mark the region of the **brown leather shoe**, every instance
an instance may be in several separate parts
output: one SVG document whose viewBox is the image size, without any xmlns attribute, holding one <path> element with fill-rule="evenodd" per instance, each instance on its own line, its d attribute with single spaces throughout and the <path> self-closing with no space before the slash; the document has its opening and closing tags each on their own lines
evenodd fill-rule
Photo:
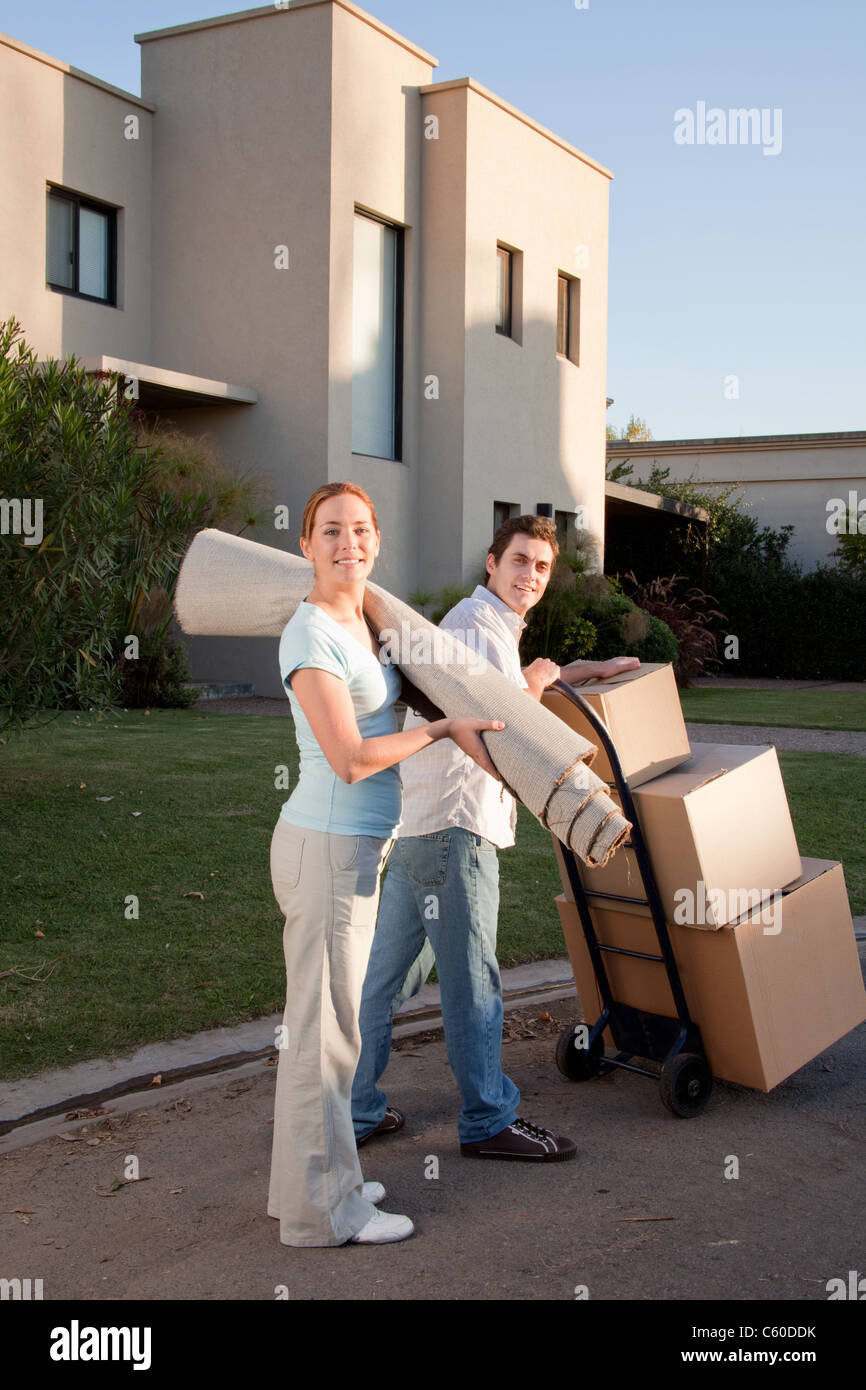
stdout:
<svg viewBox="0 0 866 1390">
<path fill-rule="evenodd" d="M 576 1144 L 565 1136 L 555 1136 L 551 1131 L 534 1125 L 518 1117 L 514 1122 L 495 1135 L 483 1140 L 470 1143 L 461 1143 L 460 1149 L 462 1156 L 507 1160 L 516 1160 L 540 1162 L 560 1162 L 576 1158 Z"/>
<path fill-rule="evenodd" d="M 356 1139 L 356 1147 L 359 1148 L 374 1136 L 396 1132 L 404 1126 L 404 1115 L 396 1107 L 388 1106 L 383 1118 L 377 1126 L 365 1135 Z"/>
</svg>

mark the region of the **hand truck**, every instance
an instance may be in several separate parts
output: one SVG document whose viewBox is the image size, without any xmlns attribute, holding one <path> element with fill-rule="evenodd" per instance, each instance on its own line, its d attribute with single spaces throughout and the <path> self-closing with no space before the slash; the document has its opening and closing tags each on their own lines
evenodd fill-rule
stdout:
<svg viewBox="0 0 866 1390">
<path fill-rule="evenodd" d="M 584 1081 L 620 1068 L 658 1079 L 662 1103 L 678 1117 L 691 1118 L 703 1113 L 711 1093 L 713 1080 L 697 1025 L 690 1017 L 653 870 L 621 763 L 608 729 L 587 700 L 560 679 L 550 686 L 579 708 L 597 736 L 609 760 L 624 815 L 632 824 L 629 843 L 634 850 L 645 895 L 643 900 L 589 890 L 592 896 L 616 902 L 636 902 L 649 908 L 661 954 L 636 951 L 599 942 L 573 851 L 563 843 L 560 847 L 601 997 L 602 1012 L 593 1025 L 584 1022 L 565 1028 L 557 1043 L 556 1060 L 560 1072 L 572 1082 Z M 654 961 L 664 966 L 678 1016 L 673 1018 L 644 1011 L 614 1000 L 604 961 L 605 952 Z M 603 1033 L 609 1026 L 618 1052 L 613 1057 L 606 1054 Z M 634 1057 L 659 1063 L 658 1070 L 635 1063 Z"/>
</svg>

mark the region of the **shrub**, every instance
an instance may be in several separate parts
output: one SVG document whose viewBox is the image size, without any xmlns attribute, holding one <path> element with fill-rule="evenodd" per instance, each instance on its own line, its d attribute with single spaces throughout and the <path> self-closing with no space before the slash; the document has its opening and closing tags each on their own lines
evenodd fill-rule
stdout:
<svg viewBox="0 0 866 1390">
<path fill-rule="evenodd" d="M 712 597 L 694 586 L 682 593 L 683 577 L 675 575 L 669 578 L 659 578 L 642 585 L 638 584 L 635 575 L 631 573 L 624 577 L 633 585 L 631 596 L 640 608 L 664 622 L 676 638 L 678 653 L 675 670 L 677 683 L 685 688 L 711 664 L 718 664 L 717 652 L 717 637 L 712 628 L 713 624 L 725 622 L 724 613 L 708 606 Z"/>
<path fill-rule="evenodd" d="M 158 653 L 171 619 L 171 599 L 181 557 L 196 529 L 226 520 L 232 507 L 246 515 L 247 481 L 238 480 L 223 493 L 194 473 L 188 458 L 181 468 L 177 434 L 167 451 L 152 426 L 142 439 L 142 416 L 119 392 L 116 374 L 89 374 L 73 359 L 40 363 L 23 339 L 21 326 L 13 318 L 0 325 L 0 496 L 17 503 L 27 498 L 40 506 L 44 531 L 40 544 L 25 544 L 25 536 L 12 532 L 0 536 L 0 589 L 15 598 L 15 611 L 0 640 L 0 716 L 4 730 L 21 731 L 38 716 L 63 708 L 94 708 L 102 714 L 122 702 L 131 637 L 138 638 L 140 662 L 154 664 L 144 684 L 167 693 L 173 687 L 178 658 Z"/>
</svg>

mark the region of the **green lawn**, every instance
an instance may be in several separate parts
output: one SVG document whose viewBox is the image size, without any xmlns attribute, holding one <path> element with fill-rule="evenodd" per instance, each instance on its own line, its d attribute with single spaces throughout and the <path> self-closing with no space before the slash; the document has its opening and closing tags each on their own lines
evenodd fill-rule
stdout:
<svg viewBox="0 0 866 1390">
<path fill-rule="evenodd" d="M 184 711 L 133 711 L 100 724 L 71 713 L 0 748 L 0 774 L 4 812 L 0 832 L 4 887 L 0 918 L 0 1076 L 11 1077 L 255 1017 L 281 1010 L 285 985 L 281 948 L 282 919 L 272 896 L 268 864 L 270 837 L 286 791 L 274 785 L 279 765 L 288 765 L 290 786 L 296 777 L 296 751 L 291 720 Z M 861 757 L 785 752 L 780 757 L 802 854 L 843 860 L 854 913 L 866 913 L 866 854 L 861 829 L 866 819 L 866 784 Z M 561 886 L 548 834 L 521 808 L 516 848 L 501 854 L 500 960 L 503 966 L 565 954 L 553 898 Z M 138 899 L 137 918 L 127 903 L 132 894 Z"/>
<path fill-rule="evenodd" d="M 866 692 L 829 692 L 821 690 L 781 690 L 696 688 L 679 692 L 686 721 L 701 722 L 866 731 Z"/>
</svg>

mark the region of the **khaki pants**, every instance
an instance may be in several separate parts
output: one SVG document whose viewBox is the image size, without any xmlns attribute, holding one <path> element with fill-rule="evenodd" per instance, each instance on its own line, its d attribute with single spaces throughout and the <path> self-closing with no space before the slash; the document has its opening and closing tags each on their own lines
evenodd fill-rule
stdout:
<svg viewBox="0 0 866 1390">
<path fill-rule="evenodd" d="M 393 841 L 369 836 L 332 835 L 295 826 L 280 816 L 271 841 L 271 874 L 275 897 L 286 918 L 283 939 L 287 979 L 287 996 L 278 1061 L 268 1214 L 280 1221 L 280 1242 L 295 1246 L 336 1246 L 345 1243 L 365 1225 L 376 1209 L 361 1194 L 362 1179 L 351 1117 L 351 1090 L 361 1046 L 358 1018 L 361 994 L 376 921 L 380 874 Z"/>
</svg>

